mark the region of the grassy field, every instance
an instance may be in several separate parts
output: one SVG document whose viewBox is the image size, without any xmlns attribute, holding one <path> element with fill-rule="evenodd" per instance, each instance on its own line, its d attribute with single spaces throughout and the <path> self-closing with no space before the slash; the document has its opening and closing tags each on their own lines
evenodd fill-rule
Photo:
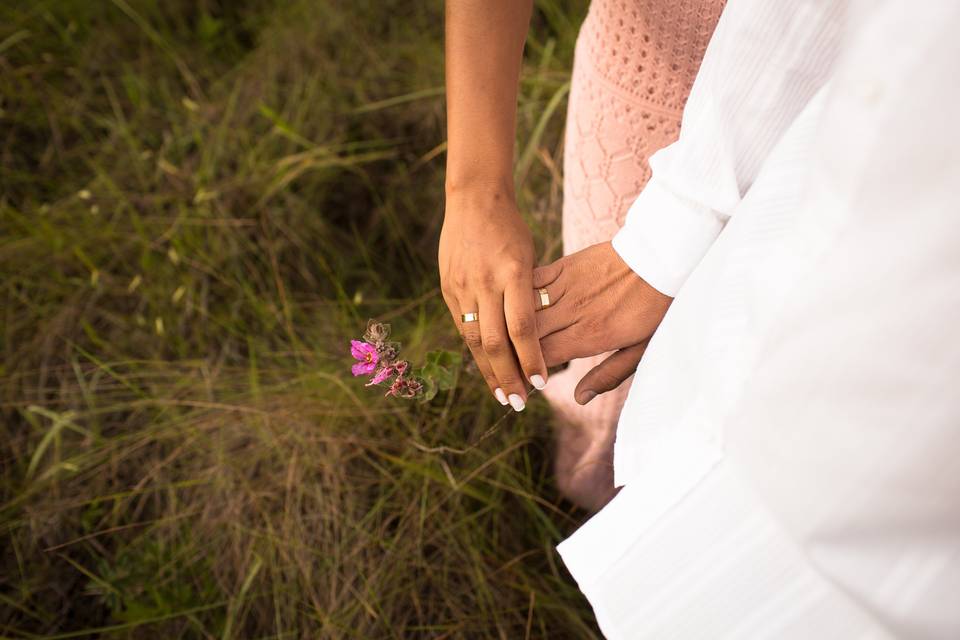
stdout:
<svg viewBox="0 0 960 640">
<path fill-rule="evenodd" d="M 0 430 L 0 638 L 598 638 L 591 613 L 553 549 L 584 517 L 558 497 L 550 477 L 550 413 L 536 397 L 520 416 L 502 410 L 469 367 L 458 368 L 456 386 L 424 404 L 388 399 L 350 376 L 348 343 L 372 316 L 392 323 L 405 355 L 418 362 L 429 349 L 461 349 L 437 291 L 436 244 L 443 213 L 442 3 L 401 0 L 46 0 L 13 0 L 0 3 Z M 560 146 L 573 43 L 586 0 L 538 1 L 522 86 L 517 172 L 520 200 L 545 260 L 559 255 Z"/>
</svg>

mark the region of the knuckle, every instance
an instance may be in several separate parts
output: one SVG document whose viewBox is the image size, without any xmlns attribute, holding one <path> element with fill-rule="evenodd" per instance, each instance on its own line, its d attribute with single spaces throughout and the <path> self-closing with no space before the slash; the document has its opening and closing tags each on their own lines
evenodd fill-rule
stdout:
<svg viewBox="0 0 960 640">
<path fill-rule="evenodd" d="M 562 348 L 555 341 L 551 341 L 542 344 L 542 351 L 544 362 L 547 367 L 558 365 L 564 362 Z"/>
<path fill-rule="evenodd" d="M 527 315 L 523 315 L 512 318 L 508 326 L 508 330 L 510 335 L 516 338 L 529 338 L 535 333 L 535 323 L 534 319 Z"/>
<path fill-rule="evenodd" d="M 528 268 L 522 263 L 518 261 L 512 261 L 502 267 L 504 276 L 512 280 L 516 280 L 530 272 L 530 269 Z"/>
<path fill-rule="evenodd" d="M 474 349 L 479 349 L 483 347 L 483 342 L 480 336 L 475 333 L 465 333 L 461 335 L 469 348 Z"/>
<path fill-rule="evenodd" d="M 441 278 L 440 283 L 440 287 L 441 291 L 444 295 L 448 295 L 456 293 L 455 277 L 451 276 L 445 276 Z"/>
<path fill-rule="evenodd" d="M 597 317 L 589 317 L 583 319 L 580 329 L 584 337 L 597 337 L 604 334 L 606 328 L 603 318 Z"/>
<path fill-rule="evenodd" d="M 462 270 L 458 269 L 447 272 L 441 276 L 441 287 L 452 292 L 462 288 L 466 281 L 466 273 Z"/>
<path fill-rule="evenodd" d="M 506 342 L 503 337 L 498 333 L 488 333 L 483 336 L 481 340 L 484 351 L 493 355 L 499 355 L 503 353 L 506 347 Z"/>
<path fill-rule="evenodd" d="M 540 365 L 539 363 L 529 359 L 521 360 L 521 369 L 526 372 L 529 372 L 531 375 L 535 373 L 539 373 L 540 369 Z"/>
<path fill-rule="evenodd" d="M 475 277 L 475 285 L 483 290 L 488 290 L 493 288 L 497 280 L 496 276 L 493 272 L 485 271 L 477 274 Z"/>
</svg>

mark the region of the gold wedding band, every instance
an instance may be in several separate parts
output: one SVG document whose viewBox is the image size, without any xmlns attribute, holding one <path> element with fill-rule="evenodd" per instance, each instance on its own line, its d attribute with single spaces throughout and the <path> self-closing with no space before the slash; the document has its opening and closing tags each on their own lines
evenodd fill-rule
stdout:
<svg viewBox="0 0 960 640">
<path fill-rule="evenodd" d="M 539 288 L 538 291 L 540 297 L 541 309 L 547 309 L 551 304 L 548 292 L 545 288 Z"/>
<path fill-rule="evenodd" d="M 474 312 L 462 314 L 461 318 L 463 323 L 470 322 L 474 322 L 478 321 L 478 313 Z"/>
</svg>

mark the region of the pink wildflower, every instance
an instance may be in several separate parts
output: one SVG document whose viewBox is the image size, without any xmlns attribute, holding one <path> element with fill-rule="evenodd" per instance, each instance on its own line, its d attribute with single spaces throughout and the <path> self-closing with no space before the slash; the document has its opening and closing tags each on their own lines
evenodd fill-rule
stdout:
<svg viewBox="0 0 960 640">
<path fill-rule="evenodd" d="M 396 371 L 396 365 L 386 365 L 377 370 L 366 386 L 372 386 L 380 384 L 392 376 Z"/>
<path fill-rule="evenodd" d="M 370 380 L 365 386 L 372 386 L 380 384 L 395 375 L 402 378 L 409 368 L 409 362 L 403 360 L 390 363 L 385 363 L 381 355 L 380 362 L 381 366 Z"/>
<path fill-rule="evenodd" d="M 423 390 L 423 385 L 419 380 L 398 376 L 391 385 L 385 395 L 408 399 L 413 398 L 420 394 Z"/>
<path fill-rule="evenodd" d="M 386 397 L 393 396 L 398 396 L 403 388 L 403 378 L 397 377 L 393 382 L 385 394 Z"/>
<path fill-rule="evenodd" d="M 369 375 L 375 371 L 379 358 L 375 346 L 365 342 L 355 340 L 351 340 L 351 353 L 358 362 L 352 366 L 351 371 L 354 376 Z"/>
</svg>

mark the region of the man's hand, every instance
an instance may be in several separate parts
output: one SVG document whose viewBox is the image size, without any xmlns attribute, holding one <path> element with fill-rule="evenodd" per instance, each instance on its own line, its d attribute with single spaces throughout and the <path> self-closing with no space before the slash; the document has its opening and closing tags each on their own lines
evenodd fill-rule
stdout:
<svg viewBox="0 0 960 640">
<path fill-rule="evenodd" d="M 663 318 L 672 300 L 649 285 L 626 265 L 613 249 L 610 242 L 592 246 L 534 270 L 534 288 L 546 288 L 551 305 L 536 314 L 543 356 L 549 367 L 577 358 L 596 355 L 609 351 L 618 350 L 587 374 L 576 387 L 575 399 L 583 405 L 598 394 L 613 389 L 634 372 L 649 339 Z"/>
</svg>

